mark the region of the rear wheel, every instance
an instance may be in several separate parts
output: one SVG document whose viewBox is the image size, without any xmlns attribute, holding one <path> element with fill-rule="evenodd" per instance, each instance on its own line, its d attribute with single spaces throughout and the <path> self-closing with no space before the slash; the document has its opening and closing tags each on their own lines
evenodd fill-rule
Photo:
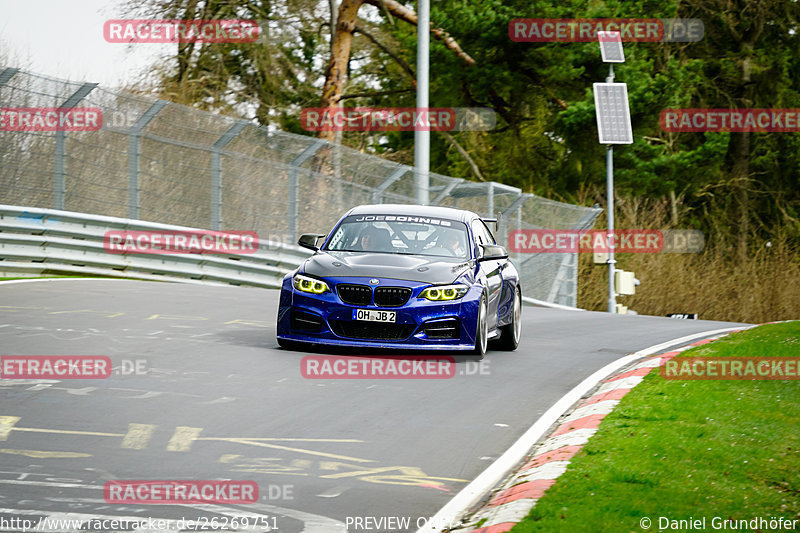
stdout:
<svg viewBox="0 0 800 533">
<path fill-rule="evenodd" d="M 480 302 L 476 327 L 474 354 L 482 358 L 485 354 L 487 350 L 488 336 L 488 322 L 487 318 L 488 312 L 488 306 L 486 296 L 482 294 Z"/>
<path fill-rule="evenodd" d="M 510 323 L 500 328 L 501 335 L 497 343 L 497 347 L 503 350 L 512 351 L 518 347 L 521 335 L 521 316 L 522 310 L 521 293 L 518 286 L 515 291 L 514 301 L 512 311 L 512 319 Z"/>
</svg>

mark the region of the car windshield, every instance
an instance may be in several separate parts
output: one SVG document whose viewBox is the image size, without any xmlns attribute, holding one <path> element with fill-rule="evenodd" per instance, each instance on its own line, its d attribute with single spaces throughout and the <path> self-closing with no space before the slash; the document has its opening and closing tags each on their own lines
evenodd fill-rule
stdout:
<svg viewBox="0 0 800 533">
<path fill-rule="evenodd" d="M 395 215 L 350 215 L 336 228 L 324 249 L 331 251 L 340 251 L 408 254 L 465 259 L 469 258 L 468 236 L 466 225 L 459 221 L 435 218 Z"/>
</svg>

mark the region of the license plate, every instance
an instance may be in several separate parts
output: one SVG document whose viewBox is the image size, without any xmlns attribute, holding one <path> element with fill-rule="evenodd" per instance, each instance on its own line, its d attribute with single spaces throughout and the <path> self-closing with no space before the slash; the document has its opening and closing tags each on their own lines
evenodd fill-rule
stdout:
<svg viewBox="0 0 800 533">
<path fill-rule="evenodd" d="M 383 322 L 394 323 L 396 320 L 396 312 L 392 311 L 369 310 L 365 309 L 357 309 L 353 311 L 353 320 Z"/>
</svg>

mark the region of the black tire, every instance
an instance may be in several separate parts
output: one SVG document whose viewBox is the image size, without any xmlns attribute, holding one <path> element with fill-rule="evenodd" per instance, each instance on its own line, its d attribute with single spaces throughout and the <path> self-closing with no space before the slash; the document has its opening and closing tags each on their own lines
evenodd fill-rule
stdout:
<svg viewBox="0 0 800 533">
<path fill-rule="evenodd" d="M 522 308 L 521 293 L 518 286 L 515 291 L 514 302 L 512 312 L 512 321 L 507 325 L 500 327 L 500 337 L 497 342 L 497 348 L 507 351 L 514 351 L 518 347 L 521 335 L 521 320 Z"/>
<path fill-rule="evenodd" d="M 475 342 L 475 346 L 472 353 L 480 358 L 483 358 L 487 350 L 488 340 L 488 306 L 485 294 L 482 294 L 480 301 L 476 327 Z"/>
</svg>

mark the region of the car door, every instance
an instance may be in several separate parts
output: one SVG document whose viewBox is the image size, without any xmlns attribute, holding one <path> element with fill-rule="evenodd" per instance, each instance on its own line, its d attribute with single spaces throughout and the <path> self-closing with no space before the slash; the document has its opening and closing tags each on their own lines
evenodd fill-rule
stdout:
<svg viewBox="0 0 800 533">
<path fill-rule="evenodd" d="M 486 260 L 478 263 L 478 267 L 486 280 L 488 300 L 488 326 L 490 330 L 497 327 L 498 317 L 498 307 L 501 299 L 502 285 L 502 270 L 505 260 Z M 474 238 L 477 245 L 484 244 L 496 244 L 493 236 L 488 228 L 482 220 L 478 219 L 474 219 L 471 224 Z"/>
</svg>

